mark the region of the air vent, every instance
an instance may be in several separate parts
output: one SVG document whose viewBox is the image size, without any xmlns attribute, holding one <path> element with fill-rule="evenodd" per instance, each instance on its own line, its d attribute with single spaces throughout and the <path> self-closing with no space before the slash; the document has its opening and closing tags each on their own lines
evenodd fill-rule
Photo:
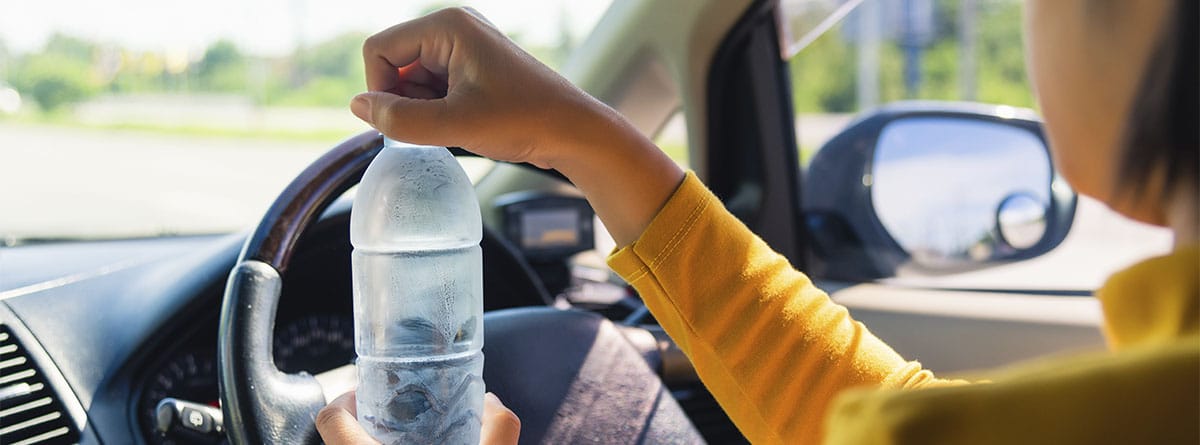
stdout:
<svg viewBox="0 0 1200 445">
<path fill-rule="evenodd" d="M 7 326 L 0 324 L 0 444 L 12 445 L 49 444 L 71 444 L 79 442 L 79 432 L 51 388 L 42 372 L 38 369 L 25 348 L 20 344 Z"/>
</svg>

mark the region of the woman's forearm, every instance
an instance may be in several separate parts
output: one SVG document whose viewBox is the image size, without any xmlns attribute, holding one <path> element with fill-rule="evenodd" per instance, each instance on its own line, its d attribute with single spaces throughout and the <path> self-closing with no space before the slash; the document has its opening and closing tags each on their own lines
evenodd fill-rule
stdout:
<svg viewBox="0 0 1200 445">
<path fill-rule="evenodd" d="M 547 161 L 547 165 L 557 170 L 570 179 L 584 194 L 619 247 L 631 244 L 638 238 L 683 179 L 684 173 L 680 167 L 635 128 L 612 110 L 604 107 L 597 118 L 603 121 L 587 126 L 577 143 L 585 146 L 569 147 L 573 155 Z"/>
</svg>

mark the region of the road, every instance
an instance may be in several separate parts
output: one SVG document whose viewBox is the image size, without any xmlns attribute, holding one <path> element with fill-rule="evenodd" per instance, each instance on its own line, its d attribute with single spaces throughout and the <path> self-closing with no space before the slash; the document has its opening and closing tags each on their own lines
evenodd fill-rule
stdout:
<svg viewBox="0 0 1200 445">
<path fill-rule="evenodd" d="M 209 138 L 0 123 L 0 246 L 8 238 L 56 236 L 89 237 L 141 236 L 168 233 L 196 233 L 234 231 L 252 226 L 287 183 L 331 145 L 324 142 L 287 142 L 255 139 Z M 1061 247 L 1039 258 L 973 272 L 937 276 L 903 273 L 897 282 L 909 286 L 1053 289 L 1090 289 L 1098 286 L 1109 273 L 1144 257 L 1170 250 L 1170 232 L 1125 220 L 1094 200 L 1082 197 L 1072 230 Z M 485 168 L 466 164 L 471 177 L 477 177 Z"/>
<path fill-rule="evenodd" d="M 128 132 L 0 123 L 0 236 L 13 237 L 66 235 L 87 237 L 225 231 L 247 227 L 260 217 L 270 202 L 294 176 L 329 147 L 328 143 L 285 142 L 265 140 L 162 135 Z"/>
<path fill-rule="evenodd" d="M 328 148 L 330 143 L 180 135 L 5 123 L 0 121 L 0 245 L 13 238 L 70 236 L 90 238 L 227 231 L 243 228 L 255 223 L 270 202 L 296 174 Z M 156 107 L 145 107 L 146 98 L 97 101 L 76 113 L 83 121 L 102 126 L 133 122 L 196 122 L 253 121 L 267 128 L 344 130 L 348 135 L 365 128 L 342 110 L 321 113 L 286 110 L 287 125 L 250 119 L 250 115 L 270 117 L 280 112 L 254 114 L 248 104 L 221 102 L 211 98 L 197 106 L 193 97 L 186 104 L 153 97 Z M 838 130 L 850 116 L 804 116 L 798 121 L 805 146 L 814 148 Z M 676 130 L 663 136 L 680 145 L 687 143 L 681 120 Z"/>
</svg>

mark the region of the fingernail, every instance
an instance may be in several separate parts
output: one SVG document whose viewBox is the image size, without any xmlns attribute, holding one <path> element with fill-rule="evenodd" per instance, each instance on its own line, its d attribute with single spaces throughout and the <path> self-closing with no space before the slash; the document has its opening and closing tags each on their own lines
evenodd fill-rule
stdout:
<svg viewBox="0 0 1200 445">
<path fill-rule="evenodd" d="M 494 393 L 490 392 L 486 392 L 485 395 L 485 399 L 489 402 L 493 403 L 502 404 L 498 398 Z"/>
<path fill-rule="evenodd" d="M 372 109 L 370 102 L 366 94 L 359 94 L 351 101 L 350 108 L 354 115 L 368 123 L 372 123 L 371 109 Z"/>
</svg>

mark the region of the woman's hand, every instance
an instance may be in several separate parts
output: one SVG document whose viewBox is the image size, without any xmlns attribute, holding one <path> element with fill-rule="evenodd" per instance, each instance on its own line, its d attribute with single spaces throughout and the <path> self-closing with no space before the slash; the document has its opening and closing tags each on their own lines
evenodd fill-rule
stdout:
<svg viewBox="0 0 1200 445">
<path fill-rule="evenodd" d="M 543 167 L 552 166 L 558 147 L 587 144 L 582 139 L 596 134 L 597 122 L 614 113 L 525 52 L 472 9 L 450 8 L 387 29 L 368 38 L 363 47 L 368 92 L 354 98 L 350 106 L 354 114 L 393 139 L 424 145 L 459 146 L 492 159 L 515 162 L 528 162 Z"/>
<path fill-rule="evenodd" d="M 316 427 L 326 445 L 347 445 L 378 444 L 379 442 L 370 437 L 356 420 L 356 396 L 353 390 L 336 399 L 320 411 L 316 419 Z M 484 445 L 509 445 L 518 443 L 520 428 L 520 421 L 514 413 L 503 405 L 493 393 L 486 393 L 484 400 L 484 407 L 480 443 Z"/>
<path fill-rule="evenodd" d="M 685 173 L 657 147 L 614 110 L 585 93 L 528 54 L 471 9 L 449 8 L 387 29 L 368 38 L 363 49 L 368 92 L 355 97 L 350 105 L 353 113 L 393 140 L 426 145 L 457 146 L 496 160 L 528 163 L 560 171 L 582 191 L 615 240 L 622 246 L 634 242 L 682 180 Z"/>
</svg>

